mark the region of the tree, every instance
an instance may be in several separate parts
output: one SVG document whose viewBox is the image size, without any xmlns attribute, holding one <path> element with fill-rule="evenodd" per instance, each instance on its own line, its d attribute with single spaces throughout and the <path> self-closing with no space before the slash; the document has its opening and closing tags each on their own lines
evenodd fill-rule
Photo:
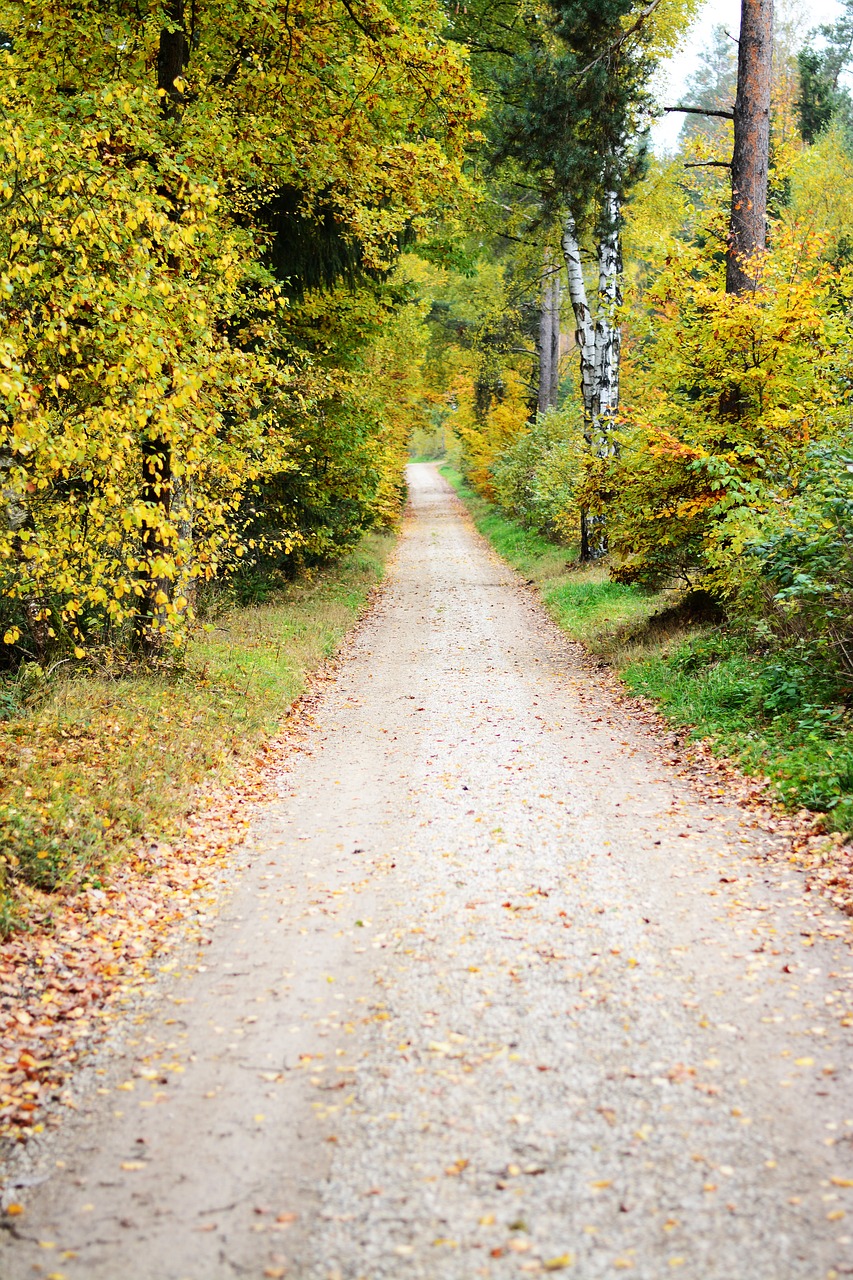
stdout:
<svg viewBox="0 0 853 1280">
<path fill-rule="evenodd" d="M 698 67 L 688 80 L 683 98 L 683 103 L 702 110 L 687 112 L 678 138 L 682 145 L 701 139 L 711 145 L 724 143 L 728 140 L 726 119 L 732 117 L 737 85 L 737 42 L 722 25 L 713 28 L 710 46 L 701 52 Z M 722 117 L 704 113 L 718 110 Z"/>
<path fill-rule="evenodd" d="M 748 267 L 748 258 L 765 247 L 770 133 L 770 107 L 772 76 L 772 0 L 742 0 L 738 55 L 738 76 L 734 115 L 734 145 L 731 164 L 732 195 L 726 281 L 726 293 L 738 294 L 755 287 L 755 280 Z"/>
<path fill-rule="evenodd" d="M 623 202 L 644 167 L 644 135 L 651 103 L 648 84 L 658 56 L 669 47 L 689 7 L 674 5 L 662 26 L 657 2 L 641 5 L 631 0 L 556 0 L 551 18 L 528 49 L 517 55 L 504 83 L 503 101 L 496 114 L 498 157 L 511 157 L 537 181 L 547 208 L 559 219 L 569 294 L 575 318 L 581 392 L 590 454 L 606 455 L 612 448 L 611 435 L 619 398 L 621 274 L 620 236 Z M 601 522 L 594 536 L 586 514 L 582 515 L 581 556 L 586 559 L 604 549 Z M 585 240 L 592 239 L 595 280 L 591 289 L 587 284 Z"/>
<path fill-rule="evenodd" d="M 450 208 L 464 196 L 463 149 L 475 111 L 463 58 L 442 39 L 443 16 L 431 0 L 366 0 L 342 6 L 334 0 L 296 0 L 282 9 L 262 3 L 105 0 L 101 6 L 35 3 L 4 8 L 3 84 L 0 88 L 0 284 L 4 326 L 0 344 L 0 450 L 6 519 L 0 527 L 0 590 L 6 646 L 86 643 L 128 635 L 134 616 L 142 645 L 154 649 L 166 635 L 183 643 L 193 582 L 221 574 L 258 552 L 245 516 L 266 477 L 287 475 L 306 486 L 311 441 L 300 441 L 322 401 L 355 403 L 357 375 L 325 367 L 316 352 L 294 351 L 284 319 L 300 307 L 300 287 L 275 278 L 290 271 L 273 211 L 289 208 L 288 228 L 330 226 L 341 269 L 362 280 L 387 276 L 403 241 L 429 226 L 438 202 Z M 357 411 L 360 468 L 328 466 L 326 473 L 360 489 L 352 508 L 363 523 L 380 514 L 396 484 L 381 471 L 400 466 L 400 448 L 371 448 L 382 433 L 372 408 Z M 309 540 L 296 501 L 280 512 L 276 537 L 283 556 Z M 331 431 L 330 451 L 348 453 L 348 433 Z M 314 545 L 341 545 L 312 528 Z M 346 522 L 347 537 L 357 536 L 357 519 Z"/>
<path fill-rule="evenodd" d="M 539 320 L 538 347 L 539 370 L 537 408 L 540 413 L 557 406 L 560 368 L 561 310 L 561 283 L 559 267 L 554 263 L 551 248 L 546 246 L 543 260 L 542 281 Z"/>
<path fill-rule="evenodd" d="M 835 115 L 843 115 L 849 122 L 853 109 L 849 91 L 841 83 L 841 75 L 847 68 L 853 55 L 853 2 L 844 0 L 842 13 L 835 23 L 822 25 L 812 36 L 819 35 L 823 44 L 820 50 L 808 45 L 798 52 L 799 94 L 796 109 L 801 135 L 808 144 L 814 143 Z"/>
</svg>

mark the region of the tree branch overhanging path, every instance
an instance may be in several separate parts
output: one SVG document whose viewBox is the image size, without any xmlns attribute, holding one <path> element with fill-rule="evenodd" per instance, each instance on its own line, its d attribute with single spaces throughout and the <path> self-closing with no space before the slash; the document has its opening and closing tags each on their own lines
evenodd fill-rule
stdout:
<svg viewBox="0 0 853 1280">
<path fill-rule="evenodd" d="M 590 1280 L 621 1268 L 655 1279 L 675 1268 L 704 1280 L 732 1280 L 748 1257 L 750 1280 L 808 1280 L 850 1268 L 852 1251 L 843 1226 L 853 1175 L 845 1124 L 851 1067 L 848 922 L 812 901 L 784 855 L 729 802 L 699 797 L 657 753 L 653 737 L 558 632 L 516 577 L 484 545 L 433 466 L 410 468 L 413 509 L 387 589 L 351 645 L 337 678 L 317 701 L 303 749 L 283 756 L 280 793 L 251 834 L 251 858 L 210 929 L 210 944 L 168 979 L 133 1041 L 115 1047 L 61 1142 L 15 1193 L 25 1204 L 0 1241 L 0 1272 L 10 1280 L 32 1275 L 51 1241 L 68 1280 L 219 1280 L 231 1275 L 464 1278 L 566 1270 Z"/>
</svg>

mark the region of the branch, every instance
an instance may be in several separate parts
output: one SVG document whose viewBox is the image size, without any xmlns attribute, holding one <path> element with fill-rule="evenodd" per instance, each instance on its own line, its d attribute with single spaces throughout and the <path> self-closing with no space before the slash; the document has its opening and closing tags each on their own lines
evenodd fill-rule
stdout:
<svg viewBox="0 0 853 1280">
<path fill-rule="evenodd" d="M 676 112 L 722 118 L 732 120 L 734 119 L 734 112 L 730 110 L 714 109 L 709 109 L 691 106 L 680 105 L 676 106 L 663 107 L 664 113 Z"/>
<path fill-rule="evenodd" d="M 377 38 L 377 34 L 376 30 L 369 27 L 357 16 L 348 0 L 341 0 L 344 8 L 353 22 L 368 38 L 373 40 Z"/>
<path fill-rule="evenodd" d="M 731 169 L 732 161 L 711 160 L 698 162 L 684 162 L 683 167 L 722 167 Z"/>
<path fill-rule="evenodd" d="M 633 25 L 624 31 L 594 59 L 579 71 L 572 74 L 570 79 L 579 79 L 604 59 L 621 48 L 629 38 L 640 30 L 648 18 L 653 15 L 662 0 L 650 0 L 646 7 L 641 11 Z"/>
</svg>

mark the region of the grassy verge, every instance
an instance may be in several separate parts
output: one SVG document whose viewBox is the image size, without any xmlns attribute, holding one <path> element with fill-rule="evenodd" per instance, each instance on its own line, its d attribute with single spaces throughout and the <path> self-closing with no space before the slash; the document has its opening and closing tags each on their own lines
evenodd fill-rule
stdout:
<svg viewBox="0 0 853 1280">
<path fill-rule="evenodd" d="M 395 539 L 390 535 L 371 535 L 341 563 L 284 589 L 263 605 L 232 609 L 192 646 L 186 669 L 164 674 L 58 673 L 47 681 L 31 668 L 0 692 L 7 717 L 0 729 L 0 935 L 13 927 L 28 893 L 53 892 L 99 882 L 139 838 L 174 835 L 192 806 L 195 789 L 214 770 L 224 778 L 277 726 L 306 685 L 308 674 L 332 653 L 364 607 L 371 588 L 379 581 Z"/>
<path fill-rule="evenodd" d="M 509 518 L 474 492 L 457 471 L 445 465 L 441 470 L 467 506 L 478 529 L 509 564 L 540 589 L 546 606 L 559 624 L 572 638 L 582 642 L 595 654 L 618 665 L 637 646 L 633 635 L 668 602 L 665 593 L 654 595 L 641 592 L 637 588 L 610 581 L 607 569 L 600 565 L 581 567 L 575 563 L 576 552 L 560 546 Z"/>
<path fill-rule="evenodd" d="M 653 700 L 668 719 L 687 730 L 689 738 L 710 740 L 716 752 L 736 762 L 745 773 L 769 778 L 779 798 L 790 809 L 806 808 L 827 814 L 827 826 L 848 833 L 853 829 L 853 714 L 836 702 L 832 686 L 822 682 L 821 673 L 789 652 L 753 651 L 744 634 L 718 626 L 691 625 L 679 617 L 666 593 L 651 596 L 634 587 L 610 582 L 604 566 L 581 570 L 572 567 L 569 552 L 513 522 L 473 492 L 452 468 L 441 468 L 468 507 L 478 528 L 513 567 L 537 584 L 555 621 L 573 638 L 613 665 L 630 689 Z"/>
</svg>

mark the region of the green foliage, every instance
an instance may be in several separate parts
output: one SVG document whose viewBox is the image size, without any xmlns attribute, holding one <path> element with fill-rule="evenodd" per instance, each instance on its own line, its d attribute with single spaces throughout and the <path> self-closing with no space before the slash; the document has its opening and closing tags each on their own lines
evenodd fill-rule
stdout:
<svg viewBox="0 0 853 1280">
<path fill-rule="evenodd" d="M 747 772 L 769 777 L 780 799 L 790 808 L 805 807 L 830 814 L 830 824 L 846 832 L 853 824 L 853 718 L 843 705 L 832 701 L 833 687 L 806 652 L 771 658 L 752 653 L 744 635 L 718 634 L 689 641 L 673 650 L 634 662 L 622 675 L 632 689 L 656 700 L 670 720 L 689 729 L 693 737 L 710 738 L 716 750 L 736 760 Z"/>
<path fill-rule="evenodd" d="M 623 195 L 643 170 L 642 119 L 650 104 L 648 85 L 659 54 L 668 46 L 679 23 L 689 15 L 692 5 L 671 6 L 668 16 L 671 27 L 654 20 L 648 8 L 632 0 L 555 0 L 542 32 L 536 32 L 528 47 L 518 53 L 502 80 L 500 106 L 494 118 L 495 151 L 501 159 L 511 157 L 537 179 L 545 201 L 559 208 L 567 204 L 577 222 L 586 217 L 597 200 L 603 221 L 608 217 L 601 197 L 610 192 Z"/>
<path fill-rule="evenodd" d="M 679 578 L 687 583 L 704 576 L 725 596 L 739 592 L 744 549 L 765 513 L 793 492 L 810 443 L 831 431 L 847 393 L 839 378 L 838 355 L 848 341 L 846 313 L 841 304 L 848 287 L 845 275 L 834 272 L 825 257 L 826 240 L 795 220 L 776 228 L 774 249 L 760 264 L 760 287 L 745 296 L 726 295 L 722 289 L 723 263 L 712 242 L 675 251 L 645 297 L 646 309 L 634 321 L 633 350 L 626 369 L 627 404 L 624 409 L 620 452 L 613 461 L 608 486 L 613 493 L 612 538 L 620 578 L 653 584 Z"/>
<path fill-rule="evenodd" d="M 814 49 L 802 49 L 798 55 L 800 95 L 795 105 L 800 133 L 806 143 L 813 144 L 829 125 L 835 113 L 849 103 L 848 95 L 834 87 L 827 73 L 824 57 Z"/>
<path fill-rule="evenodd" d="M 322 0 L 299 0 L 281 17 L 262 4 L 151 5 L 4 5 L 0 145 L 0 286 L 5 321 L 0 344 L 0 615 L 8 663 L 138 639 L 148 649 L 184 645 L 199 588 L 254 557 L 286 563 L 338 554 L 374 522 L 392 519 L 400 507 L 405 433 L 417 368 L 401 382 L 399 353 L 391 357 L 387 333 L 405 300 L 388 282 L 402 241 L 424 232 L 438 201 L 446 208 L 465 195 L 461 150 L 475 110 L 463 61 L 441 37 L 444 18 L 431 0 L 368 1 L 361 16 Z M 175 78 L 161 84 L 166 50 L 181 45 Z"/>
<path fill-rule="evenodd" d="M 821 672 L 825 686 L 831 686 L 836 697 L 853 693 L 853 462 L 847 454 L 836 449 L 825 448 L 809 452 L 808 470 L 797 492 L 782 513 L 770 512 L 761 525 L 758 538 L 749 548 L 773 594 L 766 608 L 767 622 L 783 645 L 794 647 L 812 668 Z"/>
<path fill-rule="evenodd" d="M 808 45 L 799 51 L 797 57 L 799 96 L 795 106 L 800 133 L 806 143 L 814 143 L 827 128 L 834 117 L 841 119 L 849 126 L 853 107 L 849 92 L 840 79 L 849 65 L 853 46 L 853 6 L 846 0 L 835 23 L 823 25 L 819 30 L 821 47 L 817 49 Z"/>
<path fill-rule="evenodd" d="M 572 541 L 578 527 L 579 511 L 578 496 L 585 472 L 586 452 L 581 415 L 576 405 L 569 403 L 562 408 L 541 414 L 497 458 L 492 467 L 493 484 L 497 502 L 507 512 L 522 523 L 558 540 Z"/>
</svg>

